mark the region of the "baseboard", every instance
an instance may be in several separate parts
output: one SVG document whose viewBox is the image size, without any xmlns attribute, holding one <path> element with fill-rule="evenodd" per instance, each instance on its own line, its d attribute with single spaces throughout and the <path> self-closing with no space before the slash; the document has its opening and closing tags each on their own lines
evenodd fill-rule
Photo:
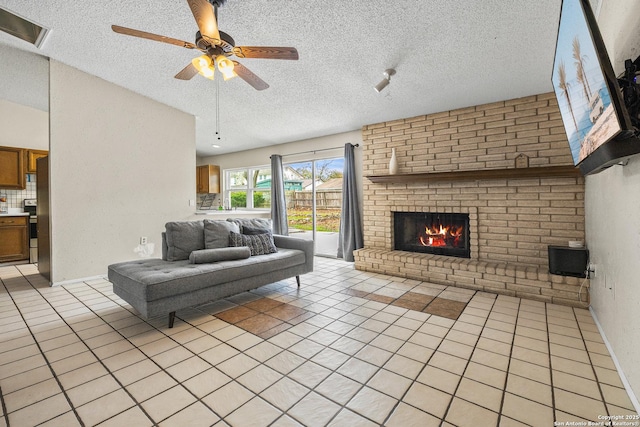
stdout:
<svg viewBox="0 0 640 427">
<path fill-rule="evenodd" d="M 630 384 L 627 379 L 612 348 L 598 319 L 596 314 L 592 307 L 588 307 L 599 331 L 615 365 L 617 371 L 633 405 L 636 411 L 636 412 L 640 414 L 640 404 L 632 389 Z"/>
<path fill-rule="evenodd" d="M 74 279 L 63 281 L 51 283 L 52 288 L 53 287 L 79 283 L 94 280 L 103 279 L 107 279 L 107 275 L 96 275 L 98 276 L 93 276 L 82 278 Z"/>
</svg>

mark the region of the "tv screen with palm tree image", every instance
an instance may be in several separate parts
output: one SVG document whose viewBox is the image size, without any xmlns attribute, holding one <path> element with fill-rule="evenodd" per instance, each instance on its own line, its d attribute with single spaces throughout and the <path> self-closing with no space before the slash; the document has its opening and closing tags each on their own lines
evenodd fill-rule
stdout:
<svg viewBox="0 0 640 427">
<path fill-rule="evenodd" d="M 563 0 L 560 19 L 552 76 L 552 82 L 567 137 L 575 165 L 579 166 L 583 174 L 595 173 L 613 164 L 621 158 L 640 152 L 640 142 L 636 136 L 637 132 L 630 123 L 629 116 L 624 104 L 619 87 L 588 0 Z"/>
</svg>

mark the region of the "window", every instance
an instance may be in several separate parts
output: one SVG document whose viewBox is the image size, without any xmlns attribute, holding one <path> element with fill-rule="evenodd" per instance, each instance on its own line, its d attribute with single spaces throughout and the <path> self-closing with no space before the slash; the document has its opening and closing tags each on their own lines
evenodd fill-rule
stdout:
<svg viewBox="0 0 640 427">
<path fill-rule="evenodd" d="M 226 182 L 223 201 L 225 207 L 253 209 L 269 209 L 271 206 L 271 172 L 270 167 L 257 167 L 253 168 L 231 169 L 224 171 L 225 183 Z"/>
</svg>

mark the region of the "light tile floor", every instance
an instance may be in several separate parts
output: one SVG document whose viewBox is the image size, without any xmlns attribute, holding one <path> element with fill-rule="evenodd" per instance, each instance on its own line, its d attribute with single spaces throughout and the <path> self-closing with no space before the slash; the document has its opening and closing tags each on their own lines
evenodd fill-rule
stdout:
<svg viewBox="0 0 640 427">
<path fill-rule="evenodd" d="M 556 422 L 598 421 L 601 416 L 636 414 L 589 311 L 357 271 L 350 263 L 317 257 L 314 273 L 304 275 L 299 290 L 292 278 L 212 304 L 178 312 L 175 327 L 167 330 L 165 318 L 146 321 L 113 293 L 109 281 L 100 280 L 50 288 L 32 265 L 0 267 L 0 387 L 1 407 L 0 426 L 226 426 L 511 426 L 518 425 L 551 426 Z M 440 299 L 433 312 L 428 308 Z"/>
</svg>

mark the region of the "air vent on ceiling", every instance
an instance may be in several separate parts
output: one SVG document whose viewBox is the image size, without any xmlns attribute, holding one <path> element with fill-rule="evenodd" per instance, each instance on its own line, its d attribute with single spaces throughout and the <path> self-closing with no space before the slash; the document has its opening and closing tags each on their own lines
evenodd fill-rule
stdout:
<svg viewBox="0 0 640 427">
<path fill-rule="evenodd" d="M 0 8 L 0 30 L 30 43 L 39 48 L 42 46 L 48 32 L 48 29 L 25 19 L 5 9 Z"/>
</svg>

